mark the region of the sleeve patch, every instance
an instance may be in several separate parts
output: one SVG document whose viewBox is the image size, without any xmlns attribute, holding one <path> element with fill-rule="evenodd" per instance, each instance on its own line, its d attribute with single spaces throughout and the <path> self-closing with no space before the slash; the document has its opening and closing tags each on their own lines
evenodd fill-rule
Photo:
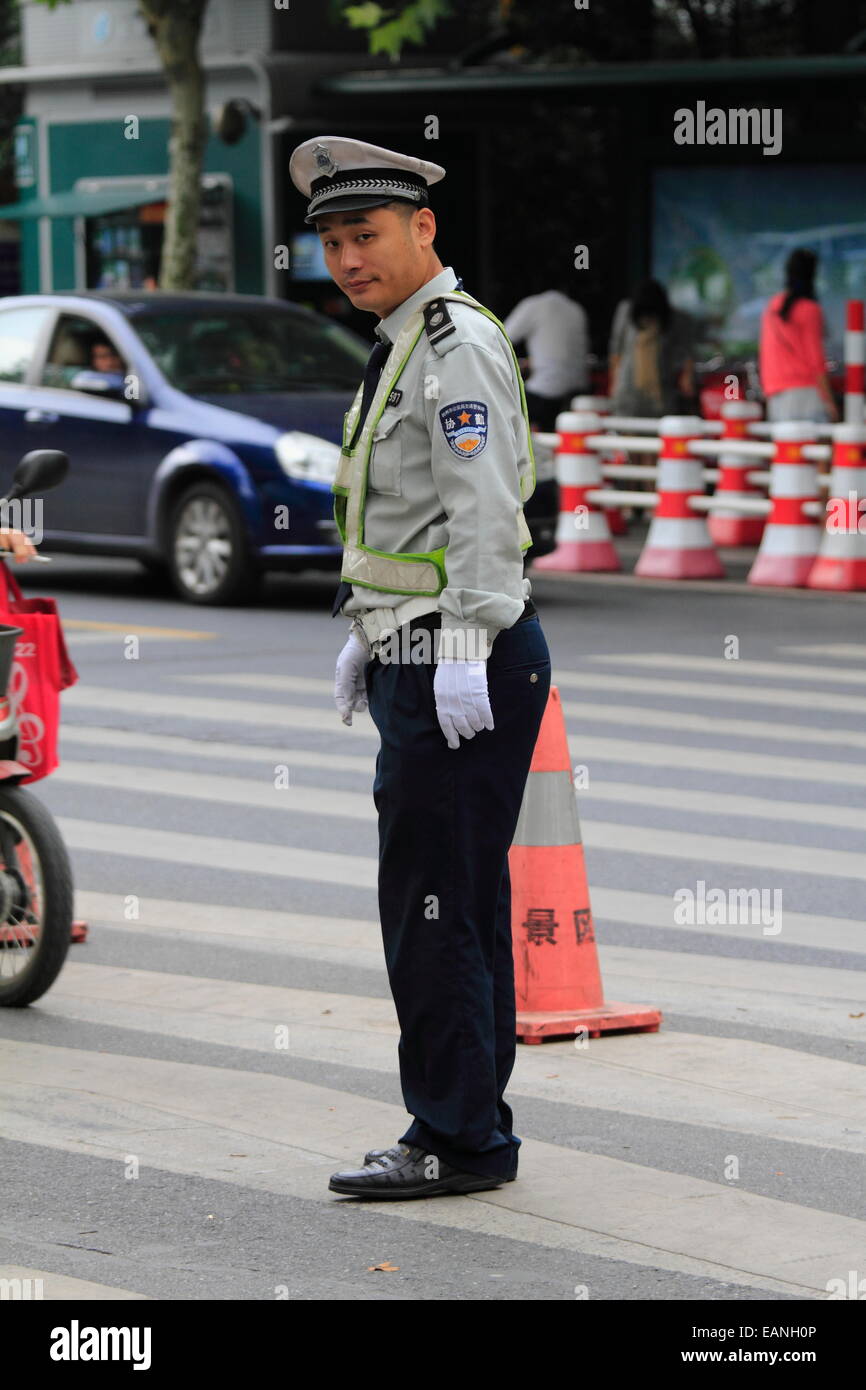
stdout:
<svg viewBox="0 0 866 1390">
<path fill-rule="evenodd" d="M 452 452 L 460 458 L 471 458 L 481 453 L 486 446 L 488 435 L 488 408 L 485 403 L 475 400 L 467 400 L 453 403 L 439 410 L 439 417 L 443 433 Z"/>
</svg>

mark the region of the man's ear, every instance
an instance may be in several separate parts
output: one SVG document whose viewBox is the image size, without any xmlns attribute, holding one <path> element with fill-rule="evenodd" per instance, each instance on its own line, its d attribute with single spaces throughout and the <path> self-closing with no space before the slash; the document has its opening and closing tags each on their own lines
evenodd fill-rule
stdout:
<svg viewBox="0 0 866 1390">
<path fill-rule="evenodd" d="M 432 246 L 436 233 L 436 220 L 433 211 L 428 207 L 420 207 L 416 213 L 416 230 L 424 246 Z"/>
</svg>

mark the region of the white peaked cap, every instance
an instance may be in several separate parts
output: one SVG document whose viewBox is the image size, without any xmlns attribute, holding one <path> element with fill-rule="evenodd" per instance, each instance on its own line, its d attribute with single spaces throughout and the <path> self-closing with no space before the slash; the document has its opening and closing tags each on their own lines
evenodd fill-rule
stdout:
<svg viewBox="0 0 866 1390">
<path fill-rule="evenodd" d="M 406 200 L 420 207 L 428 204 L 428 186 L 445 177 L 445 169 L 434 163 L 351 138 L 335 136 L 321 136 L 306 141 L 297 147 L 291 156 L 289 171 L 295 187 L 310 200 L 304 221 L 311 224 L 318 217 L 329 213 L 382 205 L 394 199 Z"/>
</svg>

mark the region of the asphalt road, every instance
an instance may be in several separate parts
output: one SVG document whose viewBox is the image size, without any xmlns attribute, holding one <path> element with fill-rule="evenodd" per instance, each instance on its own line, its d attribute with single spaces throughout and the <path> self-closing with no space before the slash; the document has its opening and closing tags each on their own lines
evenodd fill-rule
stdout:
<svg viewBox="0 0 866 1390">
<path fill-rule="evenodd" d="M 347 623 L 329 618 L 333 577 L 274 578 L 255 609 L 192 609 L 153 587 L 131 563 L 60 558 L 25 575 L 25 588 L 58 597 L 80 682 L 63 695 L 62 767 L 36 790 L 59 819 L 74 860 L 78 912 L 91 926 L 51 991 L 29 1009 L 0 1011 L 0 1130 L 5 1138 L 0 1236 L 0 1277 L 29 1272 L 44 1279 L 45 1297 L 260 1300 L 812 1300 L 826 1297 L 827 1281 L 861 1268 L 866 1220 L 864 829 L 866 825 L 866 596 L 760 592 L 735 584 L 644 584 L 625 576 L 537 577 L 533 585 L 566 715 L 572 761 L 588 770 L 578 799 L 606 997 L 663 1009 L 661 1031 L 520 1048 L 510 1095 L 523 1145 L 519 1181 L 492 1192 L 418 1202 L 360 1205 L 327 1193 L 328 1174 L 395 1140 L 406 1122 L 397 1076 L 397 1033 L 381 954 L 376 905 L 376 824 L 371 789 L 377 734 L 366 713 L 345 729 L 332 704 L 333 666 Z M 710 888 L 763 890 L 782 909 L 776 934 L 751 921 L 676 922 L 674 893 Z"/>
</svg>

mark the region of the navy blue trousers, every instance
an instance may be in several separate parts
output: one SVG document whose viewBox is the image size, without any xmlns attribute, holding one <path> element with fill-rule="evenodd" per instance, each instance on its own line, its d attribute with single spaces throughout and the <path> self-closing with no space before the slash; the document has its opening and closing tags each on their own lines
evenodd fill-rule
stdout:
<svg viewBox="0 0 866 1390">
<path fill-rule="evenodd" d="M 401 1030 L 398 1052 L 403 1098 L 413 1121 L 401 1138 L 463 1171 L 502 1177 L 515 1175 L 520 1140 L 512 1131 L 512 1112 L 503 1095 L 516 1059 L 515 1006 L 508 854 L 551 681 L 550 652 L 537 615 L 497 634 L 486 668 L 494 726 L 449 749 L 436 717 L 434 691 L 436 634 L 431 632 L 426 662 L 369 661 L 365 673 L 370 712 L 381 738 L 373 790 L 379 824 L 379 908 L 387 970 Z M 410 624 L 430 626 L 430 619 L 420 618 Z"/>
</svg>

